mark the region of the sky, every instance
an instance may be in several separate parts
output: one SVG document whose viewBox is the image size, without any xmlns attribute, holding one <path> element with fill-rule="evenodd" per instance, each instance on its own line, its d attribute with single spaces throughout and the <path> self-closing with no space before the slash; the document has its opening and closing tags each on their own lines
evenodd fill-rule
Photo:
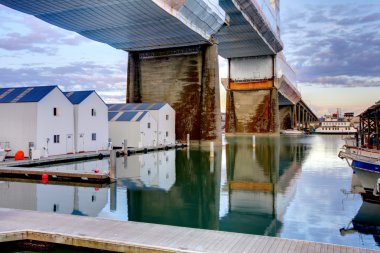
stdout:
<svg viewBox="0 0 380 253">
<path fill-rule="evenodd" d="M 358 113 L 380 100 L 380 5 L 378 0 L 281 0 L 281 35 L 284 45 L 284 55 L 297 74 L 298 86 L 304 100 L 318 116 L 335 112 L 339 108 L 344 112 L 352 111 Z M 58 85 L 65 91 L 91 89 L 95 89 L 106 102 L 125 102 L 125 97 L 128 54 L 124 51 L 115 49 L 105 44 L 92 41 L 72 32 L 51 25 L 29 15 L 21 13 L 4 6 L 0 5 L 0 87 L 44 85 Z M 226 60 L 220 58 L 220 77 L 227 77 Z M 223 99 L 225 94 L 221 86 Z"/>
</svg>

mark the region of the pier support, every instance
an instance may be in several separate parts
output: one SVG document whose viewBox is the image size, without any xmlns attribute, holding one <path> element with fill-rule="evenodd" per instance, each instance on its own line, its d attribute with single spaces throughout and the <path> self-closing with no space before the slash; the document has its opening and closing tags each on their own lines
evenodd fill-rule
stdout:
<svg viewBox="0 0 380 253">
<path fill-rule="evenodd" d="M 294 118 L 293 105 L 289 105 L 285 106 L 279 106 L 279 115 L 280 129 L 292 129 L 294 125 Z"/>
<path fill-rule="evenodd" d="M 231 133 L 262 133 L 279 132 L 279 123 L 278 91 L 275 86 L 274 69 L 274 56 L 262 56 L 260 57 L 250 57 L 229 59 L 229 77 L 227 81 L 226 118 L 226 132 Z"/>
<path fill-rule="evenodd" d="M 154 102 L 166 102 L 170 104 L 176 112 L 176 138 L 180 140 L 185 140 L 188 133 L 190 134 L 192 140 L 213 140 L 221 138 L 220 120 L 220 105 L 219 82 L 218 57 L 217 45 L 202 45 L 189 47 L 165 49 L 148 51 L 129 52 L 127 90 L 126 99 L 127 103 Z"/>
</svg>

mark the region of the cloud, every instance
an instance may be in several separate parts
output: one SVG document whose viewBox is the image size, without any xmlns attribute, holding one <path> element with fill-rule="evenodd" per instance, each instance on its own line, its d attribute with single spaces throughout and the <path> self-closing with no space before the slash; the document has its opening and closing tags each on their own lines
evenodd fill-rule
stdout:
<svg viewBox="0 0 380 253">
<path fill-rule="evenodd" d="M 28 67 L 24 66 L 21 68 L 14 68 L 0 67 L 0 72 L 1 80 L 0 87 L 30 86 L 51 85 L 59 85 L 64 91 L 79 90 L 97 90 L 107 102 L 109 100 L 113 101 L 117 100 L 121 101 L 125 100 L 126 80 L 126 75 L 127 63 L 118 63 L 112 66 L 105 66 L 99 65 L 93 62 L 88 62 L 80 63 L 76 62 L 65 66 L 55 67 L 48 67 L 44 66 L 40 67 L 32 66 Z"/>
<path fill-rule="evenodd" d="M 356 3 L 348 1 L 346 5 L 336 4 L 341 1 L 332 0 L 327 3 L 321 2 L 310 4 L 306 1 L 297 0 L 294 4 L 299 8 L 293 8 L 282 10 L 283 16 L 282 21 L 283 25 L 282 36 L 285 46 L 285 54 L 290 63 L 294 68 L 300 82 L 308 85 L 354 87 L 380 87 L 380 34 L 377 27 L 380 27 L 380 6 L 372 4 L 367 0 Z"/>
<path fill-rule="evenodd" d="M 34 53 L 53 55 L 57 53 L 57 45 L 67 45 L 74 46 L 89 40 L 79 35 L 48 24 L 30 15 L 24 14 L 0 5 L 0 20 L 2 20 L 0 36 L 0 49 L 11 51 L 18 51 L 22 50 Z M 21 26 L 21 32 L 15 32 L 14 26 Z M 9 18 L 12 12 L 14 17 Z"/>
</svg>

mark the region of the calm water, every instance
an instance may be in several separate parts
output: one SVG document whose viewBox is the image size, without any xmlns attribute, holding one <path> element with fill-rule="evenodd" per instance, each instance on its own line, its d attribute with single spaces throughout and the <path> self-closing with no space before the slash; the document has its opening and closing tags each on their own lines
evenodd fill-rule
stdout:
<svg viewBox="0 0 380 253">
<path fill-rule="evenodd" d="M 345 162 L 336 156 L 343 143 L 340 136 L 321 136 L 316 135 L 301 137 L 256 137 L 256 148 L 252 148 L 252 137 L 229 137 L 225 139 L 223 147 L 216 148 L 215 158 L 211 161 L 207 149 L 193 148 L 189 151 L 185 150 L 174 150 L 120 158 L 117 162 L 118 182 L 110 186 L 100 186 L 80 187 L 43 184 L 11 182 L 0 182 L 0 207 L 15 208 L 117 219 L 217 230 L 229 231 L 340 244 L 376 249 L 380 248 L 375 236 L 360 233 L 354 230 L 344 233 L 339 232 L 341 228 L 353 228 L 350 222 L 354 219 L 376 224 L 380 211 L 379 205 L 363 202 L 360 195 L 350 193 L 352 172 Z M 108 169 L 108 160 L 97 160 L 82 163 L 62 165 L 62 168 L 74 168 L 78 170 Z"/>
</svg>

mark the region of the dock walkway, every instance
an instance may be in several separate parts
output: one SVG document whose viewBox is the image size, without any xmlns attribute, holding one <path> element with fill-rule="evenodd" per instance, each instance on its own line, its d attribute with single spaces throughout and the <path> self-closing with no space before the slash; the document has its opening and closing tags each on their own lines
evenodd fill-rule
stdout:
<svg viewBox="0 0 380 253">
<path fill-rule="evenodd" d="M 144 223 L 119 221 L 97 218 L 76 216 L 52 213 L 48 213 L 0 208 L 0 242 L 19 240 L 31 240 L 55 243 L 121 252 L 229 252 L 246 252 L 291 253 L 295 252 L 300 253 L 306 252 L 331 253 L 374 253 L 380 251 L 329 244 L 285 239 L 272 237 L 206 230 L 170 226 Z"/>
<path fill-rule="evenodd" d="M 16 167 L 0 167 L 0 181 L 2 177 L 13 177 L 17 176 L 30 177 L 37 177 L 41 178 L 42 175 L 45 174 L 52 179 L 66 179 L 75 180 L 96 181 L 109 181 L 110 178 L 108 173 L 98 172 L 100 173 L 82 171 L 74 170 L 62 170 L 51 168 L 40 168 L 32 167 L 34 168 Z"/>
</svg>

